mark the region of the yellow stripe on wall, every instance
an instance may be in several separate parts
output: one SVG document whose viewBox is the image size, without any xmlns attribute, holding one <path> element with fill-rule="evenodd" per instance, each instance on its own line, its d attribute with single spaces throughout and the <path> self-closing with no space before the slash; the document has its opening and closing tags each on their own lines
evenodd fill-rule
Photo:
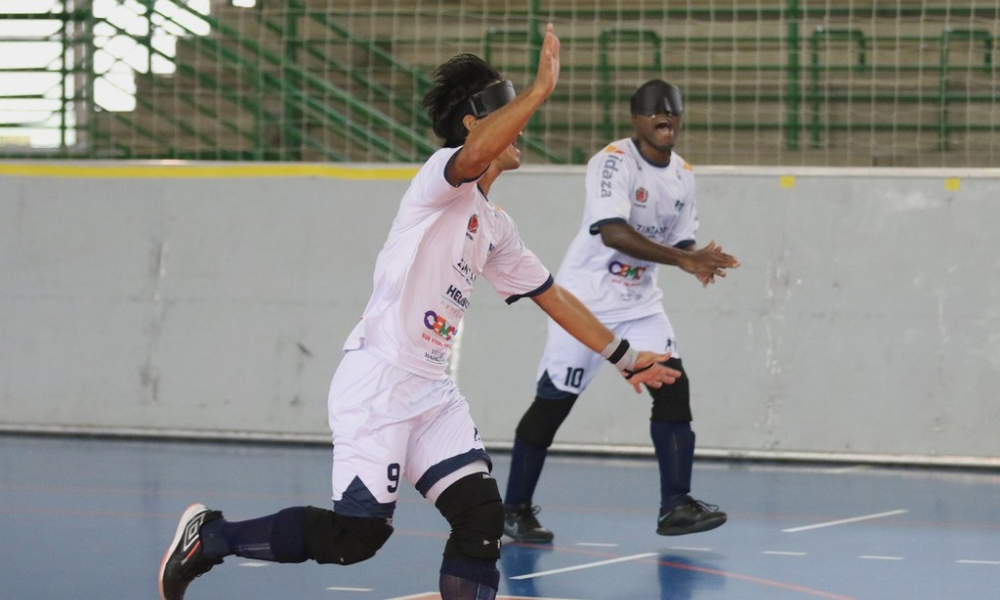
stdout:
<svg viewBox="0 0 1000 600">
<path fill-rule="evenodd" d="M 236 164 L 230 165 L 192 164 L 184 162 L 173 163 L 165 161 L 154 164 L 98 164 L 86 165 L 80 164 L 0 163 L 0 176 L 124 179 L 164 178 L 256 178 L 311 177 L 357 180 L 410 180 L 416 173 L 419 167 L 361 167 L 309 164 Z"/>
</svg>

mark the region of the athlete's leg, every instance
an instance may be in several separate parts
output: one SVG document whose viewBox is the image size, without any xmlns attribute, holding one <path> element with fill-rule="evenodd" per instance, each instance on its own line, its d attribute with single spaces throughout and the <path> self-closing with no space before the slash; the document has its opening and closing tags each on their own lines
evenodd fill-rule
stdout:
<svg viewBox="0 0 1000 600">
<path fill-rule="evenodd" d="M 510 473 L 504 499 L 509 506 L 531 504 L 535 489 L 541 473 L 547 453 L 559 428 L 569 414 L 578 396 L 577 394 L 563 391 L 555 387 L 546 370 L 537 383 L 535 399 L 521 418 L 516 429 L 514 447 L 512 452 Z"/>
<path fill-rule="evenodd" d="M 690 425 L 692 418 L 690 407 L 689 381 L 680 358 L 670 358 L 666 365 L 683 373 L 674 384 L 655 389 L 649 388 L 653 401 L 650 425 L 650 433 L 655 449 L 660 471 L 661 509 L 668 510 L 685 502 L 690 492 L 694 449 L 694 434 Z"/>
<path fill-rule="evenodd" d="M 655 389 L 648 388 L 653 400 L 650 425 L 650 433 L 659 466 L 661 496 L 657 532 L 663 535 L 678 535 L 713 529 L 726 521 L 726 515 L 713 506 L 695 500 L 690 496 L 695 442 L 695 435 L 691 428 L 690 384 L 674 340 L 673 328 L 663 313 L 629 323 L 626 331 L 629 338 L 637 347 L 661 349 L 673 353 L 665 364 L 683 374 L 672 384 Z"/>
<path fill-rule="evenodd" d="M 650 430 L 660 469 L 661 483 L 661 505 L 656 532 L 661 535 L 680 535 L 705 531 L 718 527 L 725 523 L 727 515 L 715 506 L 696 500 L 690 496 L 695 442 L 695 434 L 690 427 L 691 420 L 689 382 L 680 359 L 671 358 L 667 363 L 670 367 L 682 372 L 682 376 L 672 385 L 649 390 L 654 399 Z"/>
<path fill-rule="evenodd" d="M 451 534 L 446 545 L 440 569 L 440 592 L 443 600 L 494 600 L 499 582 L 499 573 L 496 567 L 503 528 L 502 505 L 496 483 L 490 476 L 491 463 L 469 413 L 468 405 L 450 379 L 436 383 L 436 395 L 444 400 L 443 404 L 425 412 L 415 424 L 409 447 L 405 473 L 420 493 L 432 501 L 451 526 Z"/>
<path fill-rule="evenodd" d="M 550 320 L 545 350 L 539 366 L 539 377 L 534 401 L 522 417 L 516 430 L 511 459 L 511 467 L 504 499 L 505 509 L 505 533 L 515 541 L 544 543 L 553 540 L 553 533 L 540 525 L 535 515 L 538 509 L 533 504 L 533 497 L 550 447 L 559 428 L 569 414 L 578 396 L 594 377 L 601 363 L 601 357 L 584 346 Z"/>
<path fill-rule="evenodd" d="M 368 407 L 375 403 L 385 406 L 416 387 L 409 382 L 411 375 L 382 363 L 364 351 L 353 351 L 346 354 L 331 384 L 329 408 L 331 424 L 335 433 L 333 480 L 335 512 L 313 507 L 293 507 L 258 519 L 236 522 L 219 519 L 207 523 L 201 530 L 206 556 L 218 559 L 231 554 L 243 557 L 280 562 L 302 562 L 309 559 L 324 563 L 350 564 L 371 557 L 393 532 L 390 523 L 398 493 L 392 486 L 399 483 L 400 474 L 399 457 L 405 456 L 407 429 L 384 414 L 368 414 Z"/>
<path fill-rule="evenodd" d="M 503 509 L 496 481 L 484 472 L 468 475 L 454 482 L 444 490 L 434 504 L 451 525 L 451 534 L 446 545 L 440 571 L 440 591 L 442 600 L 494 600 L 499 584 L 499 572 L 495 565 L 500 556 L 500 539 L 503 534 Z"/>
</svg>

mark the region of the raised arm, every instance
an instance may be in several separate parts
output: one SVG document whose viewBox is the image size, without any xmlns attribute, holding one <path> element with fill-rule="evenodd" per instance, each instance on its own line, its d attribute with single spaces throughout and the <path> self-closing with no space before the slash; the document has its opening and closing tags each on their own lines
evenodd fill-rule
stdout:
<svg viewBox="0 0 1000 600">
<path fill-rule="evenodd" d="M 572 294 L 556 283 L 546 291 L 532 298 L 537 305 L 568 333 L 593 351 L 601 354 L 614 363 L 633 386 L 637 393 L 641 391 L 641 383 L 653 388 L 672 383 L 682 374 L 661 364 L 671 357 L 669 353 L 661 354 L 645 351 L 637 351 L 618 338 L 605 326 Z"/>
<path fill-rule="evenodd" d="M 490 115 L 478 120 L 470 115 L 465 117 L 466 125 L 470 131 L 463 147 L 449 165 L 447 175 L 448 181 L 454 185 L 479 177 L 496 158 L 517 139 L 530 118 L 554 90 L 559 77 L 560 63 L 560 43 L 550 22 L 547 28 L 540 55 L 537 73 L 533 84 L 508 104 Z"/>
</svg>

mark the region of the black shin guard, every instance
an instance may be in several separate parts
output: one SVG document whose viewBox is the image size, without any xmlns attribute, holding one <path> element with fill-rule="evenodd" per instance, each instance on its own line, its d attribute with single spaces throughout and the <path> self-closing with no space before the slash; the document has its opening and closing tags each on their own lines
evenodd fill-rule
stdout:
<svg viewBox="0 0 1000 600">
<path fill-rule="evenodd" d="M 475 559 L 486 559 L 494 561 L 500 557 L 500 539 L 503 534 L 503 508 L 496 481 L 486 473 L 475 473 L 460 479 L 448 487 L 437 499 L 436 506 L 451 526 L 452 530 L 443 555 Z"/>
<path fill-rule="evenodd" d="M 577 395 L 567 395 L 566 399 L 550 399 L 537 396 L 520 421 L 516 429 L 516 436 L 536 446 L 544 448 L 550 447 L 559 428 L 569 414 L 577 398 Z"/>
<path fill-rule="evenodd" d="M 303 520 L 303 534 L 306 556 L 319 563 L 348 565 L 363 561 L 373 556 L 384 544 L 393 532 L 389 518 L 346 517 L 331 511 L 310 506 L 306 508 Z"/>
<path fill-rule="evenodd" d="M 665 365 L 681 372 L 681 376 L 673 384 L 664 385 L 659 388 L 648 388 L 653 401 L 651 420 L 656 421 L 682 423 L 693 421 L 690 405 L 690 393 L 689 380 L 680 359 L 671 358 L 666 361 Z"/>
</svg>

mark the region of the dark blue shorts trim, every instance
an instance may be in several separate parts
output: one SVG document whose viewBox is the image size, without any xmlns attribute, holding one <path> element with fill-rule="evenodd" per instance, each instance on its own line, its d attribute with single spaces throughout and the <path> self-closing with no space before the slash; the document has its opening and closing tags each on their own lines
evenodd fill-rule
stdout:
<svg viewBox="0 0 1000 600">
<path fill-rule="evenodd" d="M 391 518 L 394 512 L 396 502 L 384 503 L 379 503 L 359 477 L 355 477 L 343 494 L 342 498 L 334 503 L 334 512 L 344 516 L 352 517 L 381 518 Z"/>
<path fill-rule="evenodd" d="M 448 475 L 461 468 L 478 461 L 485 461 L 489 471 L 492 471 L 492 461 L 484 449 L 473 449 L 463 454 L 449 458 L 433 466 L 416 482 L 415 487 L 424 497 L 432 486 Z"/>
<path fill-rule="evenodd" d="M 564 400 L 575 399 L 578 395 L 571 392 L 564 391 L 557 388 L 552 381 L 547 371 L 545 371 L 537 383 L 536 390 L 536 395 L 539 399 L 560 401 Z"/>
</svg>

